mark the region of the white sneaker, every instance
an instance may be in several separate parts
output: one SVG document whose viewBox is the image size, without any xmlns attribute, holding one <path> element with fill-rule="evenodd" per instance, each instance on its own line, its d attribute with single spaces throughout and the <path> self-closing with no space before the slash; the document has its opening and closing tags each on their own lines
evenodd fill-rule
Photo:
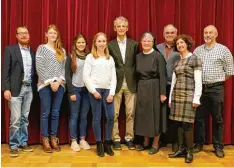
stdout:
<svg viewBox="0 0 234 168">
<path fill-rule="evenodd" d="M 71 145 L 71 149 L 76 152 L 80 151 L 80 147 L 77 143 L 77 141 L 72 141 Z"/>
<path fill-rule="evenodd" d="M 89 150 L 90 148 L 90 147 L 87 141 L 83 140 L 80 140 L 80 147 L 86 150 Z"/>
</svg>

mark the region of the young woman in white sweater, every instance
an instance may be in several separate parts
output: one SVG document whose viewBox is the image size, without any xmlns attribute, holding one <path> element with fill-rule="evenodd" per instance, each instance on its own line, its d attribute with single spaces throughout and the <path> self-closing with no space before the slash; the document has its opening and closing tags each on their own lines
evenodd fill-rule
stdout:
<svg viewBox="0 0 234 168">
<path fill-rule="evenodd" d="M 93 117 L 93 128 L 95 136 L 97 143 L 97 154 L 103 158 L 105 152 L 113 157 L 114 153 L 111 148 L 111 140 L 114 118 L 114 107 L 113 98 L 115 94 L 116 84 L 116 75 L 115 64 L 113 58 L 109 55 L 109 51 L 107 45 L 107 38 L 105 33 L 99 32 L 94 36 L 91 53 L 86 57 L 84 68 L 83 79 L 86 86 L 89 91 L 89 96 L 91 104 Z M 105 133 L 105 137 L 104 148 L 103 148 L 101 136 L 101 125 L 102 111 L 102 107 L 104 107 L 103 112 L 104 110 L 106 118 Z"/>
</svg>

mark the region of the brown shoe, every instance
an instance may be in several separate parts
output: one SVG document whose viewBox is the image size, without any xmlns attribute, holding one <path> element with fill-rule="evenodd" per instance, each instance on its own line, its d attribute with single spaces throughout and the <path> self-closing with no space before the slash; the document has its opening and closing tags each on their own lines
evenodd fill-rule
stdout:
<svg viewBox="0 0 234 168">
<path fill-rule="evenodd" d="M 54 150 L 58 152 L 61 151 L 61 150 L 58 144 L 59 144 L 59 139 L 57 137 L 53 136 L 51 136 L 51 146 Z"/>
<path fill-rule="evenodd" d="M 52 153 L 53 152 L 49 142 L 49 138 L 47 137 L 43 137 L 42 139 L 42 143 L 44 152 L 48 153 Z"/>
</svg>

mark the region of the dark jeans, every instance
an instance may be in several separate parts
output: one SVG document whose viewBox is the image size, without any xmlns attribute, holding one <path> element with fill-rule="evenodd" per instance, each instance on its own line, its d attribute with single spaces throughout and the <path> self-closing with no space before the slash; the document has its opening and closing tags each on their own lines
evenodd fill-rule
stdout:
<svg viewBox="0 0 234 168">
<path fill-rule="evenodd" d="M 170 113 L 170 109 L 168 105 L 169 97 L 171 86 L 172 85 L 167 85 L 166 95 L 167 97 L 166 103 L 167 109 L 167 131 L 166 133 L 162 133 L 160 137 L 160 141 L 166 144 L 168 143 L 172 143 L 172 144 L 177 142 L 177 122 L 173 120 L 170 120 L 169 117 Z"/>
<path fill-rule="evenodd" d="M 71 101 L 70 96 L 70 95 L 68 96 L 70 107 L 70 117 L 69 121 L 70 135 L 71 139 L 77 139 L 77 125 L 79 116 L 80 114 L 79 125 L 80 137 L 86 137 L 87 120 L 87 116 L 90 109 L 90 103 L 88 95 L 88 91 L 86 87 L 73 87 L 73 91 L 76 96 L 76 101 Z"/>
<path fill-rule="evenodd" d="M 41 121 L 42 137 L 47 137 L 49 136 L 48 131 L 48 121 L 50 113 L 51 113 L 51 128 L 50 135 L 53 136 L 57 136 L 57 131 L 59 120 L 60 109 L 63 98 L 64 93 L 64 89 L 63 86 L 60 85 L 57 91 L 58 92 L 53 92 L 49 85 L 39 90 L 39 94 L 41 103 Z"/>
<path fill-rule="evenodd" d="M 111 140 L 112 133 L 114 121 L 114 102 L 110 103 L 107 103 L 106 99 L 109 94 L 109 89 L 95 89 L 101 94 L 102 98 L 103 99 L 96 99 L 90 92 L 89 95 L 92 110 L 93 120 L 93 128 L 96 141 L 101 141 L 101 125 L 102 111 L 102 107 L 103 107 L 105 114 L 106 118 L 105 131 L 105 139 L 107 140 Z"/>
<path fill-rule="evenodd" d="M 205 119 L 208 112 L 211 114 L 212 118 L 212 131 L 213 135 L 212 140 L 215 148 L 216 147 L 221 147 L 223 146 L 222 141 L 223 143 L 223 133 L 224 129 L 222 116 L 223 110 L 224 89 L 224 85 L 219 85 L 221 86 L 217 86 L 209 88 L 204 88 L 203 86 L 203 90 L 202 95 L 200 100 L 202 104 L 198 107 L 195 118 L 195 143 L 204 144 L 205 140 L 205 126 L 204 119 Z"/>
</svg>

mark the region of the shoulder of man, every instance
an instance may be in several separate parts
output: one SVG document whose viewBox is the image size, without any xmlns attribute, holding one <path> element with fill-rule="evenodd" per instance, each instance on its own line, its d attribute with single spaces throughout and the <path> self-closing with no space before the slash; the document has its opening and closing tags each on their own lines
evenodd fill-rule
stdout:
<svg viewBox="0 0 234 168">
<path fill-rule="evenodd" d="M 13 45 L 9 45 L 4 48 L 11 50 L 12 49 L 14 49 L 19 48 L 19 44 L 15 44 Z"/>
<path fill-rule="evenodd" d="M 133 43 L 134 44 L 138 44 L 138 42 L 137 41 L 130 38 L 127 38 L 127 41 Z"/>
<path fill-rule="evenodd" d="M 156 46 L 161 53 L 164 53 L 165 45 L 165 43 L 161 43 Z"/>
<path fill-rule="evenodd" d="M 165 46 L 164 43 L 161 43 L 157 45 L 157 48 L 164 47 Z"/>
<path fill-rule="evenodd" d="M 228 47 L 222 44 L 218 43 L 216 43 L 219 48 L 230 51 Z"/>
<path fill-rule="evenodd" d="M 108 46 L 111 46 L 118 40 L 114 39 L 112 40 L 108 43 Z"/>
<path fill-rule="evenodd" d="M 198 55 L 198 54 L 202 49 L 203 47 L 204 49 L 205 44 L 203 44 L 201 45 L 196 47 L 193 53 L 196 55 Z"/>
</svg>

